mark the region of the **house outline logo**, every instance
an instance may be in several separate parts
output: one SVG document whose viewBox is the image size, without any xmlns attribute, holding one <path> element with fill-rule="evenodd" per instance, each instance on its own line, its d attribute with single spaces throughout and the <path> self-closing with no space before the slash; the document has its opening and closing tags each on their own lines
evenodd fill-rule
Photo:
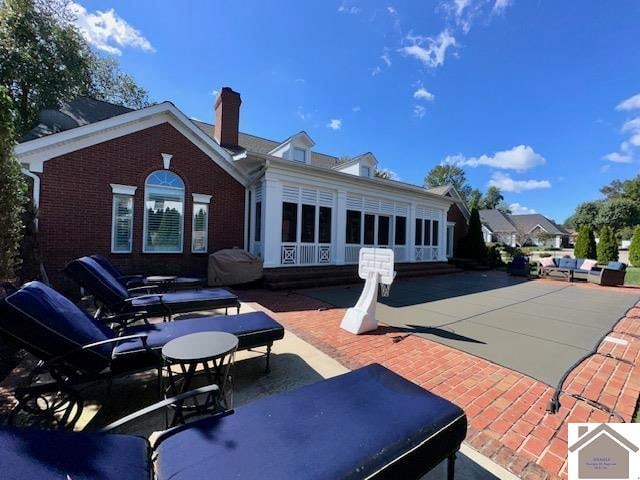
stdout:
<svg viewBox="0 0 640 480">
<path fill-rule="evenodd" d="M 621 433 L 608 424 L 570 424 L 570 428 L 577 428 L 577 441 L 568 446 L 569 457 L 576 457 L 573 464 L 574 468 L 570 468 L 569 478 L 578 480 L 595 479 L 630 479 L 632 458 L 638 452 L 640 448 Z"/>
</svg>

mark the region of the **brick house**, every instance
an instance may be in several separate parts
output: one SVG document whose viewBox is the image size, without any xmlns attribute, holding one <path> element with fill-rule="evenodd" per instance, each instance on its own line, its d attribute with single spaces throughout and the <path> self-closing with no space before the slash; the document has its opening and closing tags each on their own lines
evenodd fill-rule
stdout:
<svg viewBox="0 0 640 480">
<path fill-rule="evenodd" d="M 378 160 L 369 152 L 344 162 L 333 156 L 315 152 L 313 140 L 303 131 L 280 142 L 239 132 L 241 96 L 225 87 L 215 103 L 215 126 L 189 119 L 169 101 L 135 111 L 82 96 L 56 110 L 42 111 L 39 125 L 25 135 L 15 149 L 16 155 L 32 184 L 33 200 L 38 209 L 38 225 L 42 259 L 49 278 L 56 287 L 66 290 L 72 287 L 61 272 L 67 262 L 78 256 L 95 253 L 107 255 L 127 272 L 184 273 L 205 274 L 208 254 L 223 248 L 241 247 L 263 257 L 265 269 L 304 265 L 325 266 L 355 263 L 361 246 L 382 246 L 394 249 L 397 262 L 441 262 L 454 254 L 454 245 L 465 232 L 467 213 L 453 188 L 430 191 L 415 185 L 373 177 Z"/>
</svg>

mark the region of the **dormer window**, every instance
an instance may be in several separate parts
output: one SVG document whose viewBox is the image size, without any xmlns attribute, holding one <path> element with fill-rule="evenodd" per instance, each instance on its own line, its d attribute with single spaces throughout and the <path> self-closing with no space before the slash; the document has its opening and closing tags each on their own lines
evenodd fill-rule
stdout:
<svg viewBox="0 0 640 480">
<path fill-rule="evenodd" d="M 360 165 L 360 176 L 365 177 L 371 177 L 371 167 L 369 166 Z"/>
<path fill-rule="evenodd" d="M 302 163 L 306 163 L 306 150 L 298 147 L 293 147 L 293 160 L 298 161 Z"/>
</svg>

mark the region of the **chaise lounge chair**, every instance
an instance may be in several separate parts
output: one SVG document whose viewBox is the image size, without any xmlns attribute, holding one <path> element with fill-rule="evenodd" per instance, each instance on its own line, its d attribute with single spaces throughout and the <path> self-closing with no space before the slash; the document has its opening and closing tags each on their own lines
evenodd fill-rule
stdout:
<svg viewBox="0 0 640 480">
<path fill-rule="evenodd" d="M 206 418 L 162 432 L 152 448 L 146 438 L 104 433 L 41 431 L 0 428 L 0 461 L 6 479 L 32 478 L 150 480 L 258 479 L 417 479 L 448 458 L 448 479 L 453 480 L 455 455 L 466 435 L 467 418 L 460 408 L 377 364 L 372 365 L 292 391 L 261 399 L 226 413 Z M 177 400 L 171 399 L 129 416 L 104 430 L 111 430 Z M 212 385 L 192 393 L 204 394 L 216 385 Z"/>
<path fill-rule="evenodd" d="M 160 350 L 168 341 L 187 334 L 206 331 L 221 331 L 231 333 L 239 338 L 238 350 L 266 346 L 267 371 L 273 342 L 284 337 L 284 327 L 262 312 L 256 312 L 231 316 L 203 317 L 166 323 L 138 325 L 124 328 L 118 334 L 99 320 L 93 318 L 59 293 L 39 282 L 35 281 L 26 284 L 14 292 L 0 299 L 0 332 L 11 338 L 41 361 L 31 374 L 27 382 L 28 386 L 17 391 L 18 407 L 33 408 L 39 394 L 61 392 L 59 396 L 68 398 L 82 407 L 82 400 L 75 387 L 79 384 L 92 380 L 110 380 L 113 375 L 130 373 L 151 368 L 161 369 Z M 38 385 L 38 377 L 48 373 L 56 382 Z M 63 421 L 73 425 L 78 418 L 68 418 Z"/>
<path fill-rule="evenodd" d="M 106 257 L 102 255 L 95 254 L 90 257 L 99 264 L 119 281 L 127 289 L 147 286 L 153 284 L 143 275 L 126 275 L 113 263 Z M 206 276 L 178 276 L 170 282 L 172 289 L 190 289 L 203 287 L 206 283 Z"/>
<path fill-rule="evenodd" d="M 135 296 L 93 258 L 86 256 L 72 261 L 65 267 L 65 272 L 100 303 L 99 315 L 106 313 L 119 314 L 145 311 L 150 315 L 161 315 L 170 320 L 173 314 L 205 310 L 224 308 L 226 312 L 229 307 L 235 307 L 239 313 L 240 304 L 237 296 L 222 288 L 212 288 L 165 293 L 150 293 L 143 295 Z M 139 287 L 144 290 L 152 287 Z"/>
</svg>

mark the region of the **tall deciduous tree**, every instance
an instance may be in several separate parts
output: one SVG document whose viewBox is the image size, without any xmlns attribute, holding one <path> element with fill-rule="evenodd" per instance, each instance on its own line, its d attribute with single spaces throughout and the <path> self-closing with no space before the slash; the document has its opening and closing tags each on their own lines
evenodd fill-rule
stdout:
<svg viewBox="0 0 640 480">
<path fill-rule="evenodd" d="M 601 204 L 598 211 L 597 224 L 609 226 L 615 230 L 619 230 L 626 226 L 637 225 L 640 221 L 640 207 L 639 202 L 633 200 L 625 197 L 619 197 L 607 201 Z"/>
<path fill-rule="evenodd" d="M 574 254 L 575 258 L 594 259 L 597 257 L 597 252 L 595 239 L 592 228 L 588 225 L 584 224 L 579 227 L 578 236 L 574 248 Z"/>
<path fill-rule="evenodd" d="M 585 225 L 596 229 L 599 225 L 599 214 L 602 203 L 601 201 L 589 201 L 581 204 L 577 207 L 575 212 L 572 216 L 572 221 L 576 228 Z"/>
<path fill-rule="evenodd" d="M 619 256 L 616 236 L 611 228 L 607 226 L 603 226 L 600 230 L 599 235 L 599 240 L 597 246 L 597 262 L 604 265 L 610 261 L 617 261 Z"/>
<path fill-rule="evenodd" d="M 8 88 L 17 116 L 16 126 L 18 135 L 24 133 L 36 123 L 40 111 L 49 108 L 57 108 L 62 101 L 68 101 L 80 95 L 89 95 L 98 99 L 136 108 L 146 105 L 148 101 L 146 91 L 136 85 L 132 77 L 119 71 L 117 62 L 113 59 L 101 57 L 94 53 L 74 25 L 65 0 L 2 0 L 0 4 L 0 84 Z"/>
<path fill-rule="evenodd" d="M 4 87 L 0 86 L 0 280 L 8 280 L 13 279 L 20 262 L 18 251 L 23 231 L 22 216 L 25 202 L 26 186 L 18 161 L 14 158 L 15 133 L 11 99 Z"/>
<path fill-rule="evenodd" d="M 480 202 L 480 209 L 495 209 L 505 200 L 499 188 L 495 186 L 490 186 L 485 194 L 482 198 Z"/>
<path fill-rule="evenodd" d="M 481 197 L 481 192 L 473 188 L 468 184 L 464 170 L 459 166 L 451 164 L 441 164 L 432 168 L 428 173 L 424 180 L 425 187 L 430 188 L 448 185 L 453 185 L 462 198 L 465 203 L 472 208 L 477 207 Z"/>
</svg>

